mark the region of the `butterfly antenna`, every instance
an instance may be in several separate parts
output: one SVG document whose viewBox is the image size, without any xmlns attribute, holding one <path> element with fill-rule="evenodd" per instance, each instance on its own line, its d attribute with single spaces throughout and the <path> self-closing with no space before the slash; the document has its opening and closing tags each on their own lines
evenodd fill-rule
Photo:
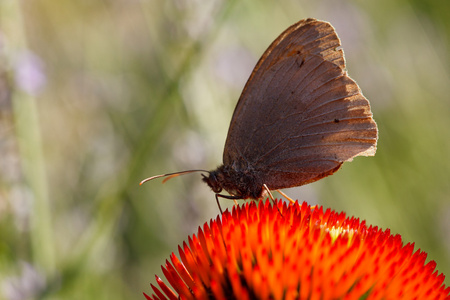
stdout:
<svg viewBox="0 0 450 300">
<path fill-rule="evenodd" d="M 153 176 L 145 179 L 140 182 L 140 185 L 144 184 L 144 183 L 152 180 L 157 178 L 166 177 L 168 177 L 163 180 L 163 183 L 170 179 L 178 176 L 196 172 L 199 172 L 210 173 L 209 171 L 200 169 L 196 169 L 198 170 L 189 170 L 178 172 L 163 174 Z"/>
</svg>

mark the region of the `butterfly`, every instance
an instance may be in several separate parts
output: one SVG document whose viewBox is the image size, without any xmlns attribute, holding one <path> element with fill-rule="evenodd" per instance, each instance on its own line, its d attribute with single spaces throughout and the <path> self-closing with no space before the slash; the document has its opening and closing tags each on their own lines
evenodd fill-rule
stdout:
<svg viewBox="0 0 450 300">
<path fill-rule="evenodd" d="M 272 190 L 276 190 L 304 185 L 318 180 L 334 173 L 347 161 L 351 161 L 356 156 L 375 156 L 378 136 L 377 126 L 373 118 L 369 102 L 364 96 L 356 82 L 349 77 L 345 68 L 345 60 L 339 37 L 330 23 L 310 18 L 300 21 L 287 28 L 267 49 L 257 63 L 244 88 L 232 116 L 223 154 L 223 164 L 213 171 L 201 170 L 191 170 L 154 176 L 143 180 L 140 184 L 159 177 L 171 177 L 194 172 L 203 172 L 202 179 L 216 195 L 216 200 L 219 205 L 218 197 L 233 199 L 260 199 Z M 225 189 L 230 195 L 220 194 Z"/>
</svg>

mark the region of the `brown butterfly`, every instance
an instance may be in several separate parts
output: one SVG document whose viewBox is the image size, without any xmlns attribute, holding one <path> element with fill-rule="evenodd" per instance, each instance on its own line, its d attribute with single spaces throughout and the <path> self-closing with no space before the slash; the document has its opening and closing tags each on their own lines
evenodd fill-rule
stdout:
<svg viewBox="0 0 450 300">
<path fill-rule="evenodd" d="M 376 153 L 377 135 L 377 125 L 373 119 L 369 102 L 363 95 L 357 84 L 346 74 L 343 50 L 338 48 L 341 44 L 336 32 L 330 23 L 310 18 L 302 20 L 286 29 L 266 50 L 255 67 L 243 90 L 232 117 L 223 155 L 223 164 L 213 171 L 199 170 L 191 170 L 154 176 L 143 180 L 141 184 L 152 179 L 167 176 L 166 180 L 175 176 L 193 172 L 206 172 L 207 176 L 202 174 L 203 180 L 216 194 L 216 201 L 220 197 L 231 199 L 259 199 L 272 190 L 299 186 L 316 181 L 337 171 L 345 161 L 350 161 L 357 156 L 372 156 Z M 230 195 L 219 194 L 225 189 Z"/>
</svg>

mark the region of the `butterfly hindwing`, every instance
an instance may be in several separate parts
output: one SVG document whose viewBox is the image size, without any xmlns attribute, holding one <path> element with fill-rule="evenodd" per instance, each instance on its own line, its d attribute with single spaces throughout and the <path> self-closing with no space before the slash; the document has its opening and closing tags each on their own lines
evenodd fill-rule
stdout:
<svg viewBox="0 0 450 300">
<path fill-rule="evenodd" d="M 369 102 L 362 94 L 358 86 L 346 73 L 343 51 L 335 48 L 340 47 L 340 41 L 330 23 L 309 19 L 294 24 L 285 31 L 270 45 L 257 64 L 245 87 L 234 112 L 224 150 L 224 165 L 231 165 L 238 169 L 250 168 L 265 176 L 263 181 L 272 189 L 284 188 L 309 183 L 331 174 L 339 168 L 342 163 L 360 155 L 374 155 L 377 141 L 377 128 L 371 112 Z"/>
</svg>

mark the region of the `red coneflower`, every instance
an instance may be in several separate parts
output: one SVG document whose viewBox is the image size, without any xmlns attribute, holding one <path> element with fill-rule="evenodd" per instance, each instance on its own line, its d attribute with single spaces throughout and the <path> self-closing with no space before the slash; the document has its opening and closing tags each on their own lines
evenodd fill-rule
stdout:
<svg viewBox="0 0 450 300">
<path fill-rule="evenodd" d="M 172 253 L 162 270 L 173 289 L 169 288 L 157 275 L 156 278 L 159 288 L 152 285 L 153 295 L 144 294 L 147 299 L 450 299 L 450 290 L 443 283 L 445 277 L 436 270 L 436 264 L 433 260 L 425 264 L 427 254 L 418 250 L 414 253 L 414 244 L 403 245 L 400 235 L 392 235 L 389 231 L 366 225 L 364 221 L 328 209 L 324 212 L 322 207 L 311 208 L 307 203 L 288 205 L 278 201 L 272 206 L 268 200 L 258 205 L 254 202 L 233 208 L 231 214 L 227 211 L 198 230 L 198 234 L 191 237 L 179 248 L 180 260 Z"/>
</svg>

